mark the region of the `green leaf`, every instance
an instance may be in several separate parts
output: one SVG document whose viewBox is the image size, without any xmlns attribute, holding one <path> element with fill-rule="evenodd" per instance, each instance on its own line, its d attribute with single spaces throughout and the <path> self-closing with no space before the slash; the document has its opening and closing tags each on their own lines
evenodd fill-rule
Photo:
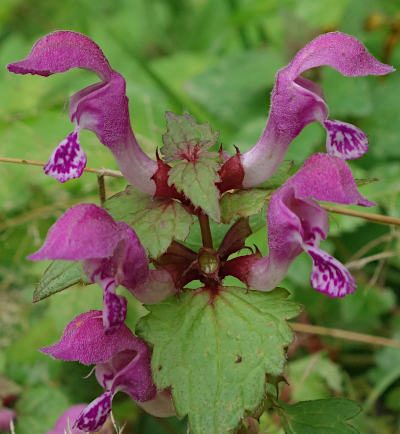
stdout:
<svg viewBox="0 0 400 434">
<path fill-rule="evenodd" d="M 174 166 L 169 172 L 168 185 L 174 184 L 178 192 L 183 192 L 186 197 L 192 202 L 194 206 L 199 207 L 214 220 L 220 222 L 219 191 L 215 185 L 220 179 L 217 172 L 220 165 L 218 153 L 208 153 L 208 152 L 198 157 L 196 161 L 183 161 Z"/>
<path fill-rule="evenodd" d="M 129 185 L 125 190 L 117 194 L 106 201 L 105 207 L 116 220 L 123 221 L 130 225 L 134 229 L 143 245 L 147 250 L 152 258 L 156 258 L 166 251 L 173 239 L 184 241 L 189 233 L 193 218 L 179 202 L 171 199 L 155 199 L 149 195 L 139 191 Z"/>
<path fill-rule="evenodd" d="M 164 146 L 160 149 L 165 161 L 168 162 L 184 159 L 185 155 L 189 155 L 200 150 L 207 150 L 213 146 L 218 140 L 219 132 L 212 132 L 210 125 L 208 123 L 198 124 L 194 118 L 188 113 L 181 115 L 174 114 L 173 112 L 167 111 L 165 115 L 167 123 L 167 132 L 162 137 Z"/>
<path fill-rule="evenodd" d="M 81 262 L 57 260 L 51 263 L 45 271 L 33 293 L 33 301 L 34 303 L 42 300 L 52 295 L 79 283 L 82 284 L 90 284 L 90 283 L 83 271 Z"/>
<path fill-rule="evenodd" d="M 296 404 L 292 405 L 281 403 L 278 411 L 283 420 L 285 430 L 287 434 L 352 434 L 359 432 L 353 426 L 348 424 L 347 421 L 355 417 L 361 410 L 360 406 L 355 402 L 347 399 L 335 398 L 325 399 L 307 401 L 302 401 Z"/>
<path fill-rule="evenodd" d="M 184 292 L 179 299 L 170 298 L 159 304 L 147 306 L 151 313 L 140 320 L 136 330 L 140 336 L 153 345 L 152 368 L 155 383 L 160 389 L 172 386 L 172 394 L 178 417 L 188 415 L 192 433 L 226 433 L 236 428 L 245 412 L 254 410 L 260 403 L 264 396 L 265 374 L 277 375 L 281 374 L 285 360 L 285 349 L 293 338 L 293 333 L 285 320 L 299 314 L 299 305 L 287 300 L 288 292 L 280 287 L 268 293 L 252 291 L 246 293 L 244 289 L 232 287 L 225 287 L 217 294 L 199 290 Z"/>
<path fill-rule="evenodd" d="M 262 210 L 272 193 L 270 190 L 253 189 L 249 190 L 243 190 L 225 193 L 221 199 L 220 203 L 221 209 L 221 221 L 224 223 L 229 223 L 233 221 L 238 217 L 246 217 L 258 214 Z"/>
</svg>

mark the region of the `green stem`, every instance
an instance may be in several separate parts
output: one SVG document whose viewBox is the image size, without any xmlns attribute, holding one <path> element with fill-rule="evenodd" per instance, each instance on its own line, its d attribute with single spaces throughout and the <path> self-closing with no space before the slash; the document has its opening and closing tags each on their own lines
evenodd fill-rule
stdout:
<svg viewBox="0 0 400 434">
<path fill-rule="evenodd" d="M 106 200 L 105 182 L 103 174 L 99 174 L 97 177 L 98 185 L 98 189 L 100 204 L 101 207 L 103 207 Z"/>
</svg>

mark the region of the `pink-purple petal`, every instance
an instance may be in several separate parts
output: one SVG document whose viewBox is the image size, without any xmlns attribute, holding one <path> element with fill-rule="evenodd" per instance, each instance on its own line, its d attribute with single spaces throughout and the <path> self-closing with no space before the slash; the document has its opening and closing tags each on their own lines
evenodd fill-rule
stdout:
<svg viewBox="0 0 400 434">
<path fill-rule="evenodd" d="M 104 363 L 97 364 L 95 371 L 97 380 L 106 390 L 110 390 L 114 393 L 121 391 L 131 396 L 137 402 L 147 401 L 154 398 L 156 394 L 156 389 L 152 379 L 150 364 L 151 357 L 149 348 L 145 342 L 135 336 L 131 341 L 130 347 L 115 354 L 111 359 Z"/>
<path fill-rule="evenodd" d="M 36 74 L 44 76 L 48 76 L 55 73 L 60 73 L 76 67 L 91 70 L 97 74 L 103 80 L 108 80 L 112 71 L 108 62 L 98 45 L 86 36 L 79 33 L 68 31 L 56 31 L 39 39 L 33 47 L 29 55 L 23 60 L 9 64 L 7 67 L 9 71 L 19 74 Z"/>
<path fill-rule="evenodd" d="M 313 261 L 313 266 L 310 281 L 313 288 L 330 296 L 331 297 L 343 297 L 350 293 L 354 293 L 356 288 L 356 283 L 353 277 L 342 263 L 319 248 L 312 246 L 305 246 L 304 250 L 310 255 Z"/>
<path fill-rule="evenodd" d="M 294 79 L 303 72 L 309 69 L 324 65 L 328 65 L 339 71 L 342 75 L 349 76 L 384 75 L 393 72 L 394 68 L 391 66 L 380 62 L 373 56 L 369 53 L 362 43 L 352 36 L 339 32 L 331 32 L 320 35 L 308 44 L 296 54 L 291 63 L 286 67 L 291 78 Z"/>
<path fill-rule="evenodd" d="M 120 263 L 121 272 L 120 273 L 121 279 L 117 282 L 129 290 L 134 290 L 139 285 L 146 281 L 149 275 L 149 266 L 146 251 L 133 229 L 124 222 L 116 222 L 124 236 L 124 241 L 120 243 L 115 253 L 116 256 L 121 258 Z"/>
<path fill-rule="evenodd" d="M 74 131 L 67 136 L 54 150 L 44 168 L 44 172 L 62 183 L 74 178 L 79 178 L 81 175 L 86 165 L 86 156 L 80 145 L 78 135 L 78 131 Z"/>
<path fill-rule="evenodd" d="M 91 402 L 82 412 L 76 421 L 73 427 L 76 427 L 83 431 L 87 432 L 98 431 L 105 422 L 107 418 L 111 411 L 113 392 L 107 391 L 101 395 Z"/>
<path fill-rule="evenodd" d="M 16 419 L 16 415 L 15 411 L 6 407 L 2 407 L 1 409 L 0 407 L 0 431 L 9 431 L 11 422 L 15 420 Z"/>
<path fill-rule="evenodd" d="M 289 185 L 296 189 L 296 198 L 305 198 L 309 197 L 316 200 L 325 201 L 343 204 L 355 204 L 363 206 L 374 206 L 374 203 L 368 200 L 359 193 L 352 173 L 347 163 L 340 158 L 321 153 L 317 153 L 309 157 L 298 172 L 289 179 L 285 185 Z"/>
<path fill-rule="evenodd" d="M 127 326 L 123 324 L 113 335 L 104 335 L 102 316 L 102 311 L 89 311 L 78 316 L 67 325 L 59 342 L 55 344 L 41 349 L 40 351 L 50 355 L 54 358 L 69 361 L 78 361 L 86 365 L 97 363 L 105 362 L 118 352 L 132 347 L 136 339 Z"/>
<path fill-rule="evenodd" d="M 359 158 L 368 151 L 368 138 L 363 131 L 351 124 L 335 120 L 326 120 L 323 124 L 327 131 L 326 148 L 328 154 L 339 157 L 346 160 Z"/>
<path fill-rule="evenodd" d="M 123 236 L 123 233 L 118 225 L 106 211 L 94 204 L 80 204 L 71 208 L 50 228 L 43 246 L 36 252 L 27 258 L 31 260 L 57 259 L 68 260 L 82 260 L 90 258 L 99 258 L 111 256 L 116 246 Z"/>
</svg>

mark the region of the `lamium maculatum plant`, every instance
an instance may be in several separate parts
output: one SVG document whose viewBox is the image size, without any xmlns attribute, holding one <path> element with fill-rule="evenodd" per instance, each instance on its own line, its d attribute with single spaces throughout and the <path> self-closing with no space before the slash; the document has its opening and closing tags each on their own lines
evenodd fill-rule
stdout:
<svg viewBox="0 0 400 434">
<path fill-rule="evenodd" d="M 379 62 L 354 37 L 338 32 L 322 34 L 297 53 L 291 62 L 277 73 L 268 120 L 259 140 L 248 152 L 230 155 L 221 148 L 218 132 L 213 132 L 208 123 L 200 124 L 189 114 L 166 113 L 166 131 L 162 137 L 163 144 L 152 158 L 142 151 L 131 128 L 124 78 L 112 68 L 99 47 L 85 35 L 67 31 L 57 31 L 41 38 L 26 58 L 8 65 L 9 72 L 47 76 L 77 68 L 92 70 L 100 80 L 72 95 L 69 101 L 69 114 L 74 130 L 52 152 L 44 169 L 45 173 L 63 183 L 82 174 L 86 164 L 86 157 L 79 138 L 81 129 L 91 130 L 112 153 L 128 185 L 126 189 L 105 201 L 101 207 L 94 204 L 79 204 L 68 210 L 50 229 L 42 247 L 28 258 L 32 260 L 53 260 L 35 293 L 35 300 L 39 300 L 71 285 L 71 272 L 79 282 L 83 272 L 87 283 L 97 283 L 103 289 L 103 309 L 81 313 L 68 324 L 59 342 L 39 350 L 55 358 L 94 366 L 95 375 L 104 392 L 89 404 L 75 406 L 62 415 L 51 433 L 63 433 L 70 421 L 73 433 L 111 430 L 108 421 L 114 395 L 122 391 L 150 414 L 160 417 L 175 415 L 180 418 L 187 416 L 190 432 L 196 434 L 257 432 L 257 420 L 267 406 L 277 411 L 288 433 L 304 432 L 296 428 L 305 418 L 311 428 L 319 426 L 315 414 L 323 415 L 332 432 L 353 432 L 347 421 L 359 411 L 358 405 L 351 401 L 337 398 L 288 404 L 281 401 L 271 387 L 283 379 L 287 348 L 293 340 L 293 332 L 287 321 L 300 313 L 300 306 L 290 299 L 288 290 L 278 287 L 293 260 L 304 251 L 311 257 L 310 286 L 320 293 L 318 297 L 343 297 L 356 291 L 356 282 L 345 266 L 320 247 L 329 230 L 328 213 L 317 201 L 368 206 L 375 205 L 361 195 L 346 160 L 361 157 L 368 149 L 368 137 L 356 126 L 329 118 L 322 88 L 300 74 L 311 68 L 328 65 L 346 76 L 384 75 L 393 71 L 392 67 Z M 290 144 L 307 124 L 317 121 L 326 129 L 326 153 L 312 154 L 291 177 L 286 171 L 281 185 L 272 187 L 267 181 L 278 171 Z M 255 226 L 266 224 L 261 215 L 267 208 L 268 255 L 245 245 Z M 127 297 L 135 297 L 149 311 L 134 324 L 127 322 Z M 231 226 L 217 246 L 211 228 L 221 223 Z M 238 278 L 238 287 L 225 286 L 227 276 Z M 46 285 L 56 274 L 59 286 L 50 290 Z M 116 294 L 120 285 L 131 293 Z M 62 276 L 68 272 L 69 280 L 63 285 Z"/>
</svg>

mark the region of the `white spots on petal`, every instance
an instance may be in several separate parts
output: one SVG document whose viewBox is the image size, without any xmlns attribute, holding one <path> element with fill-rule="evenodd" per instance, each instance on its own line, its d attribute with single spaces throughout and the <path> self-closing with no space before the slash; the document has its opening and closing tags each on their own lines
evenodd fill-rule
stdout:
<svg viewBox="0 0 400 434">
<path fill-rule="evenodd" d="M 71 179 L 80 177 L 86 165 L 86 156 L 79 143 L 78 132 L 74 131 L 63 140 L 59 144 L 53 152 L 50 157 L 44 168 L 45 173 L 63 183 Z"/>
<path fill-rule="evenodd" d="M 112 392 L 105 392 L 93 401 L 84 409 L 74 425 L 81 430 L 87 432 L 98 431 L 105 422 L 111 410 L 112 396 Z"/>
<path fill-rule="evenodd" d="M 344 265 L 334 258 L 322 250 L 315 246 L 304 245 L 304 249 L 313 258 L 313 267 L 311 275 L 311 284 L 313 288 L 332 297 L 343 297 L 348 294 L 355 292 L 356 284 L 354 279 Z"/>
<path fill-rule="evenodd" d="M 122 296 L 118 296 L 113 292 L 105 290 L 103 301 L 103 323 L 105 331 L 107 335 L 111 334 L 115 332 L 121 327 L 124 322 L 126 318 L 127 310 L 127 300 Z"/>
<path fill-rule="evenodd" d="M 344 159 L 352 159 L 359 158 L 368 151 L 368 139 L 364 132 L 351 124 L 335 120 L 325 120 L 324 125 L 327 131 L 327 136 L 326 143 L 327 153 Z"/>
</svg>

